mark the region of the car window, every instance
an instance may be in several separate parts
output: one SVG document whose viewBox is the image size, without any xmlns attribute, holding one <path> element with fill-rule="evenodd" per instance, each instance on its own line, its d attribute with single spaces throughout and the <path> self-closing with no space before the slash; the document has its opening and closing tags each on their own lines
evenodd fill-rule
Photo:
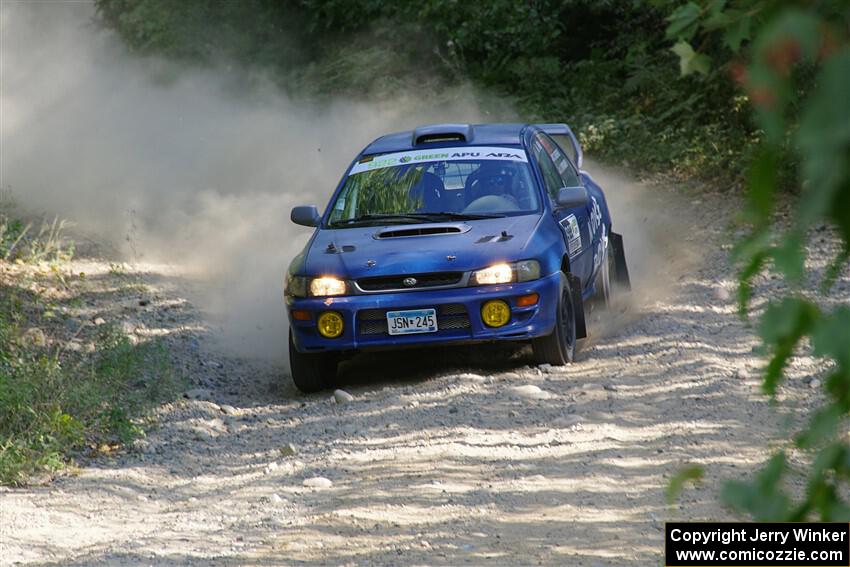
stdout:
<svg viewBox="0 0 850 567">
<path fill-rule="evenodd" d="M 544 134 L 540 134 L 540 139 L 543 146 L 551 158 L 565 187 L 575 187 L 581 184 L 576 171 L 572 163 L 564 152 L 563 148 L 548 136 Z"/>
<path fill-rule="evenodd" d="M 566 154 L 569 159 L 574 166 L 576 165 L 578 155 L 572 142 L 570 136 L 563 134 L 549 134 L 550 136 Z"/>
<path fill-rule="evenodd" d="M 517 214 L 537 211 L 541 207 L 525 151 L 519 148 L 466 146 L 457 148 L 442 148 L 430 150 L 416 150 L 364 157 L 353 166 L 340 191 L 331 206 L 328 225 L 350 226 L 352 221 L 368 216 L 385 215 L 410 215 L 436 213 L 474 213 Z"/>
<path fill-rule="evenodd" d="M 532 151 L 538 163 L 547 191 L 552 198 L 555 199 L 560 189 L 564 186 L 563 181 L 558 171 L 549 154 L 544 146 L 544 141 L 539 135 L 535 137 L 532 147 Z"/>
</svg>

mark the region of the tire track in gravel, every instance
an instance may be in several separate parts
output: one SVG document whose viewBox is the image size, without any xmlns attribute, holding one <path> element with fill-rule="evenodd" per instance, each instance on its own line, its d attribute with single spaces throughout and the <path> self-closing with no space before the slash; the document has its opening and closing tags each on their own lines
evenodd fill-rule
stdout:
<svg viewBox="0 0 850 567">
<path fill-rule="evenodd" d="M 636 185 L 614 174 L 600 179 L 612 201 L 616 229 L 624 233 L 636 291 L 629 310 L 593 323 L 594 338 L 586 342 L 577 362 L 566 368 L 534 368 L 526 350 L 442 348 L 362 357 L 343 367 L 342 378 L 355 401 L 340 405 L 327 393 L 301 397 L 282 376 L 283 368 L 222 356 L 189 305 L 183 316 L 199 323 L 197 332 L 158 318 L 155 304 L 150 323 L 169 331 L 176 360 L 193 383 L 195 399 L 170 404 L 159 411 L 159 426 L 127 454 L 87 464 L 76 476 L 62 476 L 47 486 L 0 492 L 0 560 L 1 564 L 112 565 L 456 565 L 460 564 L 651 565 L 661 561 L 663 520 L 729 518 L 715 501 L 720 479 L 740 476 L 765 456 L 767 444 L 810 394 L 802 379 L 821 370 L 812 359 L 804 357 L 794 365 L 778 409 L 759 394 L 754 334 L 737 318 L 732 298 L 733 273 L 727 261 L 727 226 L 738 202 L 728 194 L 674 190 L 661 185 Z M 668 477 L 688 462 L 705 465 L 707 482 L 670 507 L 663 498 Z M 173 300 L 184 281 L 148 272 L 138 276 Z M 306 479 L 327 478 L 331 486 L 304 486 Z"/>
</svg>

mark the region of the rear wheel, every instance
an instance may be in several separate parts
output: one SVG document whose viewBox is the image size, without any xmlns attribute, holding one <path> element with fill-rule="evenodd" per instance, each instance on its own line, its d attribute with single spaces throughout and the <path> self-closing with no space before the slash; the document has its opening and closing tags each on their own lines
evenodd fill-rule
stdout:
<svg viewBox="0 0 850 567">
<path fill-rule="evenodd" d="M 564 279 L 557 308 L 555 328 L 550 335 L 532 340 L 532 347 L 536 364 L 547 363 L 553 365 L 563 365 L 571 362 L 575 359 L 576 345 L 576 330 L 575 309 L 573 303 L 571 289 L 568 281 Z"/>
<path fill-rule="evenodd" d="M 333 353 L 319 353 L 311 354 L 298 352 L 294 344 L 291 330 L 289 337 L 289 353 L 291 373 L 294 384 L 301 392 L 310 393 L 319 391 L 331 386 L 336 376 L 338 358 Z"/>
</svg>

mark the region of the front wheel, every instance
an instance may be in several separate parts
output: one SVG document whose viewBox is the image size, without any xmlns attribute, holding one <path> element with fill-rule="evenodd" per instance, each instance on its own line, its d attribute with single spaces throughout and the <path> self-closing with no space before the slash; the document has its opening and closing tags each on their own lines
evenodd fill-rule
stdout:
<svg viewBox="0 0 850 567">
<path fill-rule="evenodd" d="M 294 344 L 291 330 L 289 336 L 289 349 L 290 367 L 293 381 L 295 385 L 301 392 L 308 393 L 318 392 L 331 386 L 336 376 L 337 364 L 337 357 L 331 353 L 319 353 L 311 354 L 298 352 Z"/>
<path fill-rule="evenodd" d="M 559 366 L 574 362 L 576 350 L 576 317 L 569 280 L 564 279 L 557 307 L 555 328 L 549 335 L 532 340 L 532 347 L 536 364 L 546 363 Z"/>
</svg>

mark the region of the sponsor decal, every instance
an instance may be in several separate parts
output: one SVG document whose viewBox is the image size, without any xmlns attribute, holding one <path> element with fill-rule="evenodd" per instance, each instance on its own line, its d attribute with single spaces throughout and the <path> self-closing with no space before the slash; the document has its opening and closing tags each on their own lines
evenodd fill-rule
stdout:
<svg viewBox="0 0 850 567">
<path fill-rule="evenodd" d="M 550 158 L 555 150 L 555 149 L 549 142 L 546 138 L 543 138 L 542 135 L 539 139 L 540 143 L 542 144 L 546 151 L 550 156 Z"/>
<path fill-rule="evenodd" d="M 596 198 L 591 196 L 590 226 L 591 235 L 595 235 L 601 224 L 602 217 L 601 213 L 601 209 Z"/>
<path fill-rule="evenodd" d="M 582 243 L 579 225 L 576 217 L 572 213 L 559 222 L 561 223 L 566 233 L 568 241 L 568 252 L 571 257 L 575 255 L 582 250 Z"/>
<path fill-rule="evenodd" d="M 502 147 L 487 147 L 471 146 L 440 149 L 439 151 L 431 150 L 418 150 L 394 153 L 377 156 L 369 156 L 360 160 L 352 168 L 349 175 L 354 175 L 364 171 L 375 170 L 410 163 L 440 161 L 475 160 L 503 160 L 519 162 L 528 162 L 528 158 L 522 150 Z"/>
<path fill-rule="evenodd" d="M 601 264 L 604 257 L 605 247 L 607 243 L 607 239 L 606 230 L 604 225 L 602 225 L 602 235 L 596 247 L 594 255 L 594 270 L 596 270 Z"/>
<path fill-rule="evenodd" d="M 556 167 L 559 173 L 559 174 L 563 174 L 566 169 L 567 171 L 568 167 L 566 160 L 562 159 L 557 159 L 559 160 L 555 161 Z"/>
</svg>

